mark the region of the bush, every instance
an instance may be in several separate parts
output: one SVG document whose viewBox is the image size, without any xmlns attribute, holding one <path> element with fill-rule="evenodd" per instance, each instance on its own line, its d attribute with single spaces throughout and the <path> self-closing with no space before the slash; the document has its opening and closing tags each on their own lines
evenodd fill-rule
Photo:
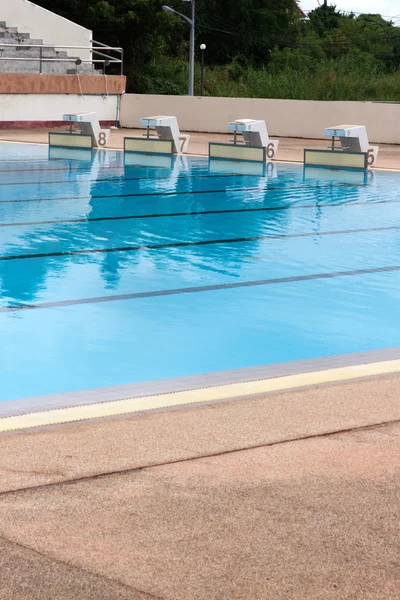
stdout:
<svg viewBox="0 0 400 600">
<path fill-rule="evenodd" d="M 385 73 L 383 64 L 371 55 L 357 50 L 335 60 L 325 60 L 314 63 L 312 69 L 303 69 L 290 67 L 291 56 L 282 69 L 278 68 L 277 53 L 268 68 L 262 67 L 257 69 L 244 66 L 237 61 L 225 66 L 205 67 L 204 76 L 204 95 L 222 97 L 241 97 L 315 100 L 400 101 L 400 72 Z M 188 73 L 188 61 L 166 58 L 150 64 L 140 81 L 140 92 L 154 94 L 182 95 L 187 93 Z M 200 93 L 200 63 L 195 65 L 195 93 Z M 288 58 L 288 53 L 280 53 L 279 61 L 284 54 Z"/>
</svg>

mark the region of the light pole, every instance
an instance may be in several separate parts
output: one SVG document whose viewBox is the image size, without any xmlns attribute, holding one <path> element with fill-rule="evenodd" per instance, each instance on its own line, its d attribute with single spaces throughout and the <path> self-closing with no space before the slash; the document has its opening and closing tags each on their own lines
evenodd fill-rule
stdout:
<svg viewBox="0 0 400 600">
<path fill-rule="evenodd" d="M 200 92 L 200 96 L 203 96 L 204 73 L 204 54 L 206 49 L 206 45 L 204 43 L 200 45 L 201 55 L 201 73 Z"/>
<path fill-rule="evenodd" d="M 173 13 L 177 14 L 187 22 L 188 22 L 191 28 L 190 31 L 190 39 L 189 62 L 189 76 L 188 95 L 193 97 L 194 93 L 194 55 L 195 33 L 195 0 L 183 0 L 191 2 L 192 8 L 192 14 L 190 18 L 183 14 L 168 6 L 164 5 L 162 6 L 162 10 Z"/>
</svg>

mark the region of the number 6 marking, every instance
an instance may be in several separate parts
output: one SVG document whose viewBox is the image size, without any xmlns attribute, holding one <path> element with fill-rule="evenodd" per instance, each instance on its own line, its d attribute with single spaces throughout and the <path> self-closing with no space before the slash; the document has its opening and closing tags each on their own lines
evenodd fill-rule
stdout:
<svg viewBox="0 0 400 600">
<path fill-rule="evenodd" d="M 275 154 L 274 148 L 274 144 L 273 143 L 269 143 L 267 147 L 267 157 L 270 159 L 274 158 Z"/>
</svg>

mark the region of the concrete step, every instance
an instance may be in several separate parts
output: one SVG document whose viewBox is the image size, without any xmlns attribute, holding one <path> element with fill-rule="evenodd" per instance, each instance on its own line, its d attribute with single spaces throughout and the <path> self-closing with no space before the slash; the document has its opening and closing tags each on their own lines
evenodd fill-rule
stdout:
<svg viewBox="0 0 400 600">
<path fill-rule="evenodd" d="M 23 60 L 19 61 L 11 61 L 4 59 L 6 60 L 0 60 L 0 73 L 34 73 L 38 74 L 40 71 L 40 65 L 39 61 L 30 61 L 28 62 Z"/>
<path fill-rule="evenodd" d="M 74 63 L 65 62 L 63 63 L 43 63 L 43 73 L 66 74 L 71 74 L 75 75 L 77 74 L 84 75 L 93 74 L 93 70 L 91 65 L 82 65 L 78 66 Z"/>
<path fill-rule="evenodd" d="M 77 57 L 69 56 L 68 51 L 64 50 L 59 50 L 54 47 L 44 48 L 40 48 L 43 44 L 43 39 L 31 39 L 29 33 L 19 33 L 17 27 L 8 27 L 5 21 L 0 21 L 0 73 L 40 73 L 40 68 L 42 73 L 51 74 L 102 74 L 102 70 L 96 70 L 94 65 L 87 63 L 76 65 Z M 40 53 L 43 59 L 50 58 L 55 60 L 50 62 L 44 61 L 40 64 Z M 3 47 L 7 45 L 14 45 L 14 47 Z M 23 60 L 28 58 L 36 60 Z"/>
<path fill-rule="evenodd" d="M 14 39 L 20 39 L 29 40 L 30 38 L 30 34 L 28 33 L 19 33 L 19 32 L 14 34 L 9 32 L 7 29 L 3 30 L 0 29 L 0 38 L 9 37 L 7 38 Z"/>
<path fill-rule="evenodd" d="M 18 37 L 18 34 L 13 35 L 5 29 L 0 31 L 0 38 L 4 38 L 15 39 Z"/>
<path fill-rule="evenodd" d="M 101 75 L 103 71 L 96 70 L 89 64 L 82 64 L 78 66 L 73 60 L 60 62 L 58 61 L 42 61 L 41 70 L 40 67 L 40 61 L 37 55 L 28 57 L 38 59 L 26 61 L 27 56 L 20 60 L 10 60 L 11 57 L 0 57 L 0 73 L 34 73 L 39 74 L 40 72 L 48 74 L 67 74 L 76 75 L 77 73 L 82 75 L 93 74 L 97 74 Z"/>
<path fill-rule="evenodd" d="M 74 65 L 74 68 L 68 68 L 66 72 L 66 74 L 73 75 L 77 74 L 84 75 L 94 75 L 101 74 L 103 73 L 99 72 L 90 65 L 88 64 L 84 64 L 86 65 L 80 65 L 78 66 Z"/>
<path fill-rule="evenodd" d="M 40 48 L 26 48 L 19 46 L 15 48 L 0 48 L 0 57 L 4 59 L 5 58 L 39 58 L 41 52 L 43 58 L 53 58 L 57 59 L 62 58 L 69 58 L 67 57 L 59 57 L 54 49 Z"/>
<path fill-rule="evenodd" d="M 15 39 L 16 38 L 27 39 L 31 38 L 29 33 L 23 33 L 19 32 L 15 33 L 9 31 L 8 28 L 0 26 L 0 37 L 7 37 Z"/>
<path fill-rule="evenodd" d="M 27 46 L 32 45 L 43 45 L 43 40 L 41 39 L 20 38 L 16 37 L 1 37 L 1 32 L 0 35 L 0 45 L 3 44 L 18 44 Z"/>
<path fill-rule="evenodd" d="M 29 73 L 40 74 L 40 61 L 11 61 L 6 59 L 4 60 L 0 60 L 0 73 Z M 68 62 L 64 63 L 42 62 L 42 74 L 67 74 L 70 72 L 76 74 L 75 64 Z"/>
</svg>

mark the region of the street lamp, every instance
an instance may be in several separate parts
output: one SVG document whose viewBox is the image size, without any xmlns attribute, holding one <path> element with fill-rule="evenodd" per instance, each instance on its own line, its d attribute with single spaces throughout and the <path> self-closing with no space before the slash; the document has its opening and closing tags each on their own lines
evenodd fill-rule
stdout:
<svg viewBox="0 0 400 600">
<path fill-rule="evenodd" d="M 168 12 L 175 13 L 189 23 L 190 27 L 190 39 L 189 62 L 189 76 L 188 95 L 193 97 L 194 93 L 194 52 L 195 30 L 195 0 L 183 0 L 191 2 L 192 6 L 192 14 L 191 18 L 190 18 L 183 14 L 168 6 L 164 5 L 162 7 L 162 11 Z"/>
<path fill-rule="evenodd" d="M 204 55 L 206 48 L 206 43 L 205 45 L 204 43 L 200 45 L 201 55 L 201 75 L 200 92 L 200 96 L 203 96 L 203 92 L 204 74 Z"/>
</svg>

